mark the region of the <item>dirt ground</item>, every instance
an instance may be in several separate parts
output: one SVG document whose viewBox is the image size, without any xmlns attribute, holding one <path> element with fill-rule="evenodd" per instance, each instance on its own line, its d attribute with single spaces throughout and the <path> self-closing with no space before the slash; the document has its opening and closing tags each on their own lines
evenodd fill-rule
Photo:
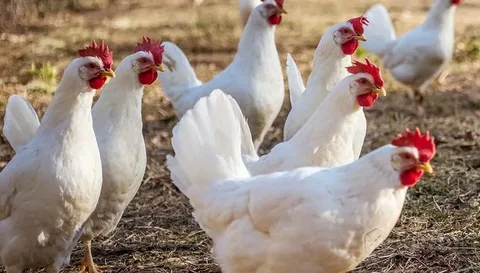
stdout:
<svg viewBox="0 0 480 273">
<path fill-rule="evenodd" d="M 406 97 L 406 88 L 398 84 L 385 72 L 389 94 L 367 110 L 368 130 L 363 152 L 366 153 L 389 142 L 399 132 L 416 126 L 430 130 L 436 139 L 438 153 L 433 162 L 435 174 L 425 178 L 409 192 L 403 214 L 389 238 L 364 262 L 353 272 L 436 272 L 480 272 L 480 77 L 480 0 L 465 0 L 456 13 L 456 56 L 446 83 L 429 89 L 426 97 L 423 114 L 419 114 L 418 106 Z M 168 1 L 118 0 L 110 8 L 80 13 L 63 13 L 14 29 L 0 32 L 0 118 L 4 115 L 6 100 L 10 94 L 19 93 L 26 97 L 42 115 L 51 98 L 51 88 L 57 80 L 48 72 L 36 73 L 32 66 L 50 64 L 51 70 L 61 70 L 75 54 L 75 50 L 93 39 L 105 39 L 115 53 L 116 63 L 131 52 L 142 34 L 177 43 L 188 56 L 200 79 L 207 80 L 227 66 L 233 58 L 242 28 L 239 19 L 236 0 L 205 0 L 200 7 L 193 9 L 187 0 Z M 144 104 L 144 132 L 148 148 L 148 167 L 142 187 L 134 200 L 129 206 L 118 228 L 111 237 L 94 241 L 93 251 L 96 262 L 113 266 L 112 272 L 221 272 L 210 254 L 211 242 L 191 217 L 191 208 L 186 199 L 171 183 L 165 165 L 165 156 L 173 151 L 170 144 L 171 130 L 177 121 L 171 106 L 162 93 L 160 84 L 145 89 Z M 327 26 L 363 13 L 375 0 L 348 1 L 344 0 L 285 0 L 285 7 L 289 13 L 277 30 L 276 40 L 283 64 L 287 52 L 292 52 L 305 80 L 310 72 L 314 50 L 323 31 Z M 383 1 L 389 8 L 399 33 L 403 33 L 421 21 L 432 0 Z M 265 153 L 281 139 L 283 126 L 290 103 L 286 101 L 285 106 L 267 137 L 261 152 Z M 3 136 L 0 140 L 0 169 L 6 164 L 14 154 Z M 74 261 L 81 257 L 81 247 L 74 251 Z M 359 50 L 357 58 L 365 56 L 365 51 Z M 62 272 L 75 272 L 74 268 L 67 268 Z"/>
</svg>

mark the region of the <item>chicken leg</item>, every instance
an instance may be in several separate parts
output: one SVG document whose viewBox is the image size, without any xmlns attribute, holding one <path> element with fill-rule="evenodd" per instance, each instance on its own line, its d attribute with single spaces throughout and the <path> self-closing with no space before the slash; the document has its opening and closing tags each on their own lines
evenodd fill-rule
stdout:
<svg viewBox="0 0 480 273">
<path fill-rule="evenodd" d="M 104 269 L 105 270 L 111 268 L 110 266 L 98 266 L 94 263 L 91 251 L 91 240 L 83 241 L 85 250 L 84 254 L 84 258 L 80 261 L 76 263 L 76 266 L 80 266 L 79 272 L 82 273 L 102 273 Z"/>
<path fill-rule="evenodd" d="M 450 69 L 448 68 L 444 68 L 435 80 L 434 82 L 438 85 L 442 85 L 446 82 L 446 78 L 448 77 L 450 73 Z"/>
</svg>

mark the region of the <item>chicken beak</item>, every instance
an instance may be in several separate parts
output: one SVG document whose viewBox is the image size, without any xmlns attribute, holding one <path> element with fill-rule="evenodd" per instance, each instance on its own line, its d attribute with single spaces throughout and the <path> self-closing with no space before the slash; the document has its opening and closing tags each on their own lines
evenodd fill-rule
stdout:
<svg viewBox="0 0 480 273">
<path fill-rule="evenodd" d="M 382 96 L 386 96 L 387 95 L 386 91 L 382 86 L 381 88 L 377 88 L 372 91 L 379 94 Z"/>
<path fill-rule="evenodd" d="M 102 72 L 103 76 L 114 78 L 115 76 L 115 74 L 113 70 L 106 70 Z"/>
<path fill-rule="evenodd" d="M 354 39 L 357 40 L 363 41 L 367 41 L 367 40 L 363 34 L 362 35 L 358 35 L 354 36 Z"/>
<path fill-rule="evenodd" d="M 431 163 L 427 162 L 425 163 L 421 163 L 416 166 L 418 168 L 416 169 L 422 170 L 426 173 L 430 174 L 433 173 L 433 169 L 430 164 Z"/>
<path fill-rule="evenodd" d="M 282 7 L 279 7 L 279 13 L 282 14 L 288 14 L 286 10 Z"/>
<path fill-rule="evenodd" d="M 165 70 L 162 64 L 161 64 L 157 66 L 152 66 L 151 69 L 153 70 L 157 70 L 162 72 L 166 71 Z"/>
</svg>

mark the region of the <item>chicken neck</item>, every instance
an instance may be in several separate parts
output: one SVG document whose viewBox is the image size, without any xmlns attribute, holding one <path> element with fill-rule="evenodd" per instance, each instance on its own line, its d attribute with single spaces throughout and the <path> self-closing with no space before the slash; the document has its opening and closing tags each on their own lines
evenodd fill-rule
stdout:
<svg viewBox="0 0 480 273">
<path fill-rule="evenodd" d="M 435 29 L 439 29 L 441 30 L 447 28 L 453 30 L 454 18 L 454 14 L 456 10 L 456 5 L 452 5 L 450 1 L 442 0 L 437 0 L 431 7 L 423 24 L 424 27 Z"/>
</svg>

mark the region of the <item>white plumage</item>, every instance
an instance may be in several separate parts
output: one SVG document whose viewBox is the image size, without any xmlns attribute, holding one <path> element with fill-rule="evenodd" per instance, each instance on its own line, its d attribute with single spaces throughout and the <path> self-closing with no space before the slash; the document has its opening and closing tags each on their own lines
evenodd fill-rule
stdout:
<svg viewBox="0 0 480 273">
<path fill-rule="evenodd" d="M 239 8 L 241 20 L 243 25 L 246 25 L 248 21 L 250 15 L 255 8 L 262 3 L 261 0 L 239 0 Z"/>
<path fill-rule="evenodd" d="M 286 68 L 288 84 L 290 96 L 291 107 L 293 108 L 293 105 L 299 100 L 303 93 L 305 89 L 305 88 L 302 77 L 297 65 L 292 57 L 290 53 L 287 54 Z"/>
<path fill-rule="evenodd" d="M 5 115 L 3 132 L 5 136 L 9 141 L 14 150 L 19 150 L 33 138 L 40 124 L 38 117 L 35 111 L 25 99 L 17 95 L 12 95 L 9 99 L 7 105 Z"/>
<path fill-rule="evenodd" d="M 366 15 L 370 21 L 370 25 L 365 28 L 365 36 L 367 40 L 364 45 L 367 50 L 381 57 L 384 66 L 389 69 L 394 78 L 400 82 L 411 87 L 419 94 L 440 74 L 452 57 L 454 48 L 454 15 L 457 5 L 461 1 L 455 0 L 436 0 L 429 12 L 424 22 L 404 35 L 397 38 L 387 10 L 382 4 L 373 5 L 366 13 Z"/>
<path fill-rule="evenodd" d="M 198 80 L 186 57 L 180 49 L 172 43 L 165 42 L 164 62 L 168 71 L 158 75 L 165 93 L 172 103 L 177 113 L 181 117 L 202 97 L 209 95 L 214 89 L 218 88 L 231 95 L 237 101 L 248 120 L 256 149 L 260 145 L 264 137 L 280 110 L 284 99 L 284 89 L 283 76 L 275 41 L 275 25 L 270 24 L 268 17 L 270 13 L 277 14 L 281 11 L 274 0 L 267 0 L 252 12 L 239 43 L 238 50 L 232 63 L 223 71 L 208 82 L 203 84 Z M 275 9 L 266 10 L 266 5 L 275 5 Z"/>
<path fill-rule="evenodd" d="M 234 273 L 252 272 L 261 273 L 309 273 L 313 272 L 338 273 L 351 270 L 370 254 L 387 237 L 394 226 L 401 212 L 407 188 L 400 181 L 399 171 L 394 169 L 398 154 L 408 153 L 418 160 L 417 148 L 387 145 L 346 166 L 325 170 L 316 167 L 304 168 L 258 176 L 250 176 L 241 158 L 241 119 L 230 106 L 225 95 L 215 90 L 209 97 L 201 99 L 194 108 L 186 114 L 175 128 L 172 142 L 176 155 L 168 157 L 168 167 L 172 173 L 173 183 L 188 197 L 193 208 L 195 219 L 214 241 L 214 252 L 223 272 Z"/>
<path fill-rule="evenodd" d="M 27 145 L 14 141 L 26 137 L 22 132 L 10 131 L 9 135 L 17 149 L 17 153 L 0 174 L 0 254 L 1 264 L 6 267 L 7 273 L 21 273 L 24 269 L 45 267 L 48 273 L 58 272 L 63 265 L 69 262 L 69 255 L 77 241 L 83 225 L 96 206 L 100 192 L 102 181 L 102 171 L 100 157 L 92 124 L 91 108 L 94 92 L 79 75 L 80 68 L 89 63 L 94 63 L 103 68 L 101 60 L 93 57 L 84 57 L 73 60 L 68 66 L 40 125 L 37 130 L 32 131 L 35 125 L 35 119 L 26 118 L 26 126 L 21 125 L 17 128 L 26 128 L 29 134 L 36 132 Z M 31 109 L 14 97 L 10 102 L 30 112 L 28 116 L 32 116 Z M 12 128 L 7 125 L 7 131 Z M 25 117 L 21 114 L 18 118 Z"/>
</svg>

